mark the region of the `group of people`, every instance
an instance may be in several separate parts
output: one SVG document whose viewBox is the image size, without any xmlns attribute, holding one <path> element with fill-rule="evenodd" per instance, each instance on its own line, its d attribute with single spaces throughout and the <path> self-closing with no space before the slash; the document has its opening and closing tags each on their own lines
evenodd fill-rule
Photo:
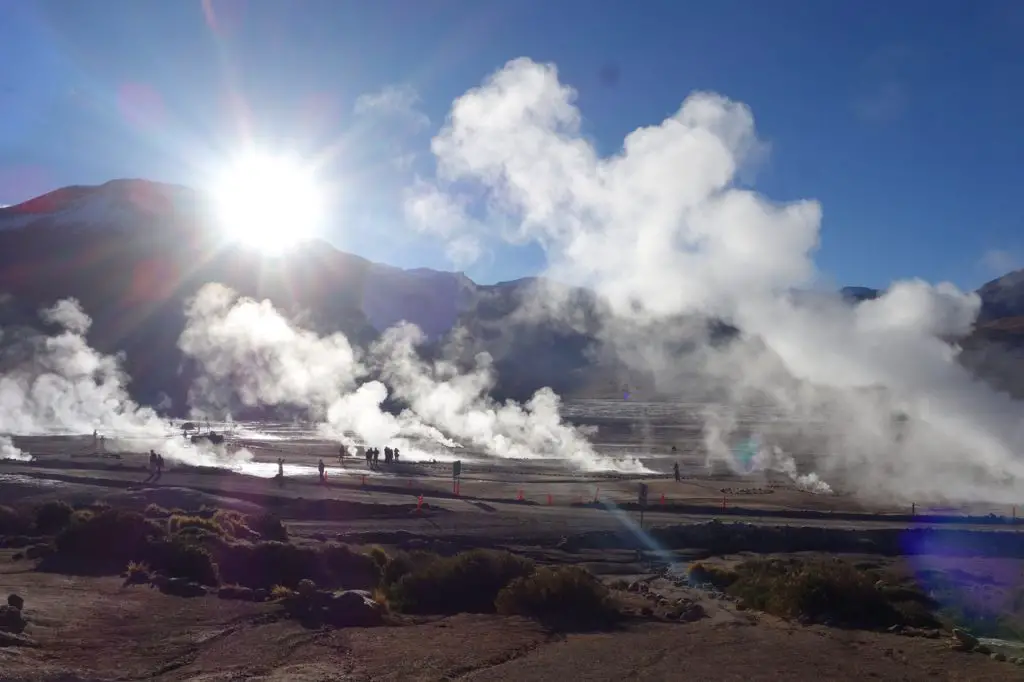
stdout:
<svg viewBox="0 0 1024 682">
<path fill-rule="evenodd" d="M 365 448 L 362 446 L 356 446 L 356 457 L 364 457 L 368 468 L 375 469 L 379 467 L 379 462 L 382 452 L 380 448 Z M 400 458 L 400 450 L 396 447 L 394 448 L 387 446 L 383 449 L 384 461 L 385 465 L 399 462 Z M 348 455 L 348 449 L 343 443 L 339 448 L 339 460 L 340 466 L 345 467 L 345 460 Z"/>
</svg>

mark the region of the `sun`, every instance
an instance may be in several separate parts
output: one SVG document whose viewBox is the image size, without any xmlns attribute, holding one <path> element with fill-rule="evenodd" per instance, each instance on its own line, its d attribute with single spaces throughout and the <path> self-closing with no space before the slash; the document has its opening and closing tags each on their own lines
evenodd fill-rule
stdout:
<svg viewBox="0 0 1024 682">
<path fill-rule="evenodd" d="M 323 219 L 324 192 L 311 167 L 289 157 L 257 152 L 250 152 L 238 157 L 224 169 L 211 188 L 217 223 L 228 238 L 270 255 L 280 253 L 316 235 Z"/>
</svg>

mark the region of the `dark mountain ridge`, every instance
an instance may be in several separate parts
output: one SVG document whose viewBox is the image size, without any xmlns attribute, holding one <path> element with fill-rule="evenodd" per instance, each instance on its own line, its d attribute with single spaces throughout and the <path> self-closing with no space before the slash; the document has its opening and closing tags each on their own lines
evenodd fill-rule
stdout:
<svg viewBox="0 0 1024 682">
<path fill-rule="evenodd" d="M 224 243 L 210 226 L 208 206 L 199 193 L 187 188 L 138 180 L 116 180 L 97 187 L 67 187 L 0 211 L 0 292 L 9 298 L 0 308 L 0 324 L 37 323 L 36 310 L 72 295 L 95 320 L 88 336 L 91 344 L 103 353 L 125 352 L 133 397 L 146 404 L 171 403 L 178 414 L 184 410 L 194 371 L 176 346 L 184 324 L 184 304 L 204 284 L 217 281 L 248 297 L 270 300 L 281 312 L 320 334 L 342 332 L 358 345 L 366 346 L 395 323 L 406 320 L 419 326 L 431 341 L 423 350 L 426 354 L 453 354 L 466 363 L 479 351 L 491 353 L 499 376 L 498 397 L 524 398 L 546 384 L 565 396 L 621 396 L 622 386 L 651 383 L 603 355 L 599 337 L 601 303 L 592 292 L 531 278 L 480 286 L 461 273 L 422 269 L 404 270 L 341 252 L 324 241 L 312 241 L 279 258 L 267 259 L 250 250 Z M 980 372 L 998 355 L 1001 373 L 1022 344 L 1022 327 L 1007 321 L 1024 313 L 1024 270 L 982 286 L 983 312 L 979 331 L 964 343 Z M 537 286 L 554 287 L 573 314 L 570 321 L 534 310 Z M 840 293 L 853 303 L 878 296 L 878 290 L 849 286 Z M 727 336 L 730 330 L 718 324 L 714 334 Z"/>
</svg>

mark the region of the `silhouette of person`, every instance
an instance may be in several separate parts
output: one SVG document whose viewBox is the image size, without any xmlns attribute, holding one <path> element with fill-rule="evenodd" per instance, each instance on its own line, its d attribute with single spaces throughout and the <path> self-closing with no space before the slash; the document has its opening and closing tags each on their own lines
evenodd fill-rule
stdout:
<svg viewBox="0 0 1024 682">
<path fill-rule="evenodd" d="M 674 478 L 676 482 L 680 482 L 681 478 L 680 473 L 680 468 L 678 462 L 675 462 L 673 465 Z"/>
<path fill-rule="evenodd" d="M 325 478 L 325 463 L 321 457 L 318 464 L 319 477 L 321 483 L 325 483 L 326 479 Z"/>
</svg>

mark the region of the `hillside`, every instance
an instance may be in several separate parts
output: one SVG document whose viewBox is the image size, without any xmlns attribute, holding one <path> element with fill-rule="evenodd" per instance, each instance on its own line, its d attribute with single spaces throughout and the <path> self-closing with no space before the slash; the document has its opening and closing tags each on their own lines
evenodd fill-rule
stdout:
<svg viewBox="0 0 1024 682">
<path fill-rule="evenodd" d="M 270 299 L 277 308 L 321 334 L 340 331 L 359 344 L 366 344 L 403 318 L 420 326 L 433 342 L 428 352 L 446 351 L 468 362 L 480 351 L 491 353 L 500 377 L 499 395 L 522 398 L 545 384 L 566 395 L 610 396 L 619 394 L 624 383 L 643 394 L 646 381 L 608 361 L 596 339 L 599 301 L 588 291 L 563 287 L 561 293 L 575 313 L 571 324 L 531 313 L 535 287 L 553 284 L 530 278 L 492 285 L 477 285 L 463 274 L 422 269 L 407 270 L 370 262 L 318 240 L 273 261 L 220 241 L 208 222 L 202 195 L 187 188 L 135 180 L 116 180 L 97 187 L 68 187 L 0 211 L 0 292 L 9 298 L 0 307 L 0 324 L 35 321 L 35 310 L 65 296 L 76 296 L 95 321 L 88 340 L 102 352 L 124 351 L 135 398 L 152 405 L 170 400 L 176 409 L 183 409 L 192 371 L 175 345 L 184 324 L 183 305 L 205 282 L 221 282 L 247 296 Z M 1009 315 L 1024 315 L 1024 274 L 1023 270 L 982 286 L 984 325 L 965 343 L 965 361 L 1009 387 L 1024 387 L 1012 369 L 1020 364 L 1024 326 L 1008 320 Z M 850 286 L 842 292 L 852 303 L 877 296 L 876 290 Z"/>
</svg>

